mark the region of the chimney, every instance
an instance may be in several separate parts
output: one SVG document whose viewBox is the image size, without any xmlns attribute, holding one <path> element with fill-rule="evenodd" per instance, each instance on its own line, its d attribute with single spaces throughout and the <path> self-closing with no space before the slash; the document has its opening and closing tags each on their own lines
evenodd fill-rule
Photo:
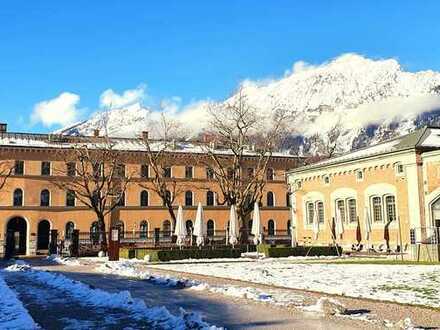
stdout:
<svg viewBox="0 0 440 330">
<path fill-rule="evenodd" d="M 6 133 L 7 131 L 7 124 L 5 123 L 0 123 L 0 133 Z"/>
<path fill-rule="evenodd" d="M 149 138 L 149 132 L 147 131 L 142 131 L 142 139 L 144 140 L 148 140 Z"/>
<path fill-rule="evenodd" d="M 99 137 L 100 131 L 99 129 L 94 129 L 93 132 L 93 136 L 95 137 Z"/>
</svg>

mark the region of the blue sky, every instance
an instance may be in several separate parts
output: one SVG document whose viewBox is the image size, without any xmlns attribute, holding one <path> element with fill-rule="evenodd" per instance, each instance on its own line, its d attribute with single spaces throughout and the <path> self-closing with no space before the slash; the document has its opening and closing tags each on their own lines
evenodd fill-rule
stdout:
<svg viewBox="0 0 440 330">
<path fill-rule="evenodd" d="M 8 122 L 10 130 L 44 132 L 59 128 L 60 118 L 44 123 L 31 116 L 37 103 L 63 96 L 58 103 L 50 103 L 49 107 L 61 108 L 68 102 L 66 114 L 85 117 L 100 107 L 100 94 L 111 88 L 115 97 L 127 90 L 145 91 L 144 103 L 156 103 L 163 98 L 180 97 L 183 104 L 202 99 L 223 99 L 244 79 L 280 78 L 299 59 L 314 64 L 326 61 L 343 53 L 354 52 L 374 58 L 396 57 L 405 69 L 412 71 L 430 69 L 440 71 L 440 28 L 438 22 L 440 1 L 254 1 L 121 1 L 48 1 L 3 1 L 0 10 L 0 97 L 1 101 L 0 120 Z"/>
</svg>

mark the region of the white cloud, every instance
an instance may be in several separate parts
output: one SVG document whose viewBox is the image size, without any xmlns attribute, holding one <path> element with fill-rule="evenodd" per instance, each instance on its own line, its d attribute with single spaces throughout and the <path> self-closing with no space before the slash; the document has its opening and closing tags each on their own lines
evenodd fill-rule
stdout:
<svg viewBox="0 0 440 330">
<path fill-rule="evenodd" d="M 80 96 L 69 92 L 64 92 L 52 99 L 43 101 L 36 104 L 31 115 L 31 124 L 42 123 L 45 127 L 50 127 L 54 125 L 58 125 L 65 126 L 73 123 L 78 120 L 81 111 L 77 107 L 77 105 L 80 100 Z"/>
<path fill-rule="evenodd" d="M 121 95 L 110 89 L 105 90 L 100 96 L 100 106 L 106 108 L 120 108 L 131 105 L 137 103 L 141 103 L 146 97 L 146 85 L 139 85 L 138 88 L 125 90 Z"/>
</svg>

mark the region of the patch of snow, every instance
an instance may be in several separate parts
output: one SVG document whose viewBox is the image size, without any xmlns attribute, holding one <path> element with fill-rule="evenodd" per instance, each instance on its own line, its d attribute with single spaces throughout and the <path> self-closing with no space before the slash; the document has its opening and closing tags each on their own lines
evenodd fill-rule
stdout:
<svg viewBox="0 0 440 330">
<path fill-rule="evenodd" d="M 429 266 L 425 265 L 384 265 L 320 263 L 295 262 L 291 260 L 261 260 L 238 264 L 234 263 L 217 263 L 205 264 L 201 263 L 181 264 L 158 264 L 149 266 L 153 268 L 233 279 L 283 287 L 314 291 L 345 296 L 367 298 L 379 300 L 422 305 L 436 307 L 440 307 L 440 266 L 436 265 Z"/>
<path fill-rule="evenodd" d="M 9 288 L 0 271 L 0 325 L 1 329 L 38 329 L 40 328 L 34 321 L 26 309 L 21 302 L 17 297 L 14 291 Z"/>
<path fill-rule="evenodd" d="M 80 265 L 80 261 L 78 259 L 74 258 L 63 257 L 56 255 L 52 255 L 45 258 L 47 259 L 47 260 L 54 263 L 66 265 L 71 266 L 78 266 Z"/>
</svg>

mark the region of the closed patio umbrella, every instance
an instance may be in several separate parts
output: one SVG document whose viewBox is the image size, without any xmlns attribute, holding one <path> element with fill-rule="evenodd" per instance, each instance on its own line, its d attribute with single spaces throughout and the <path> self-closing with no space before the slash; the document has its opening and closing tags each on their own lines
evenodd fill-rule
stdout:
<svg viewBox="0 0 440 330">
<path fill-rule="evenodd" d="M 313 228 L 314 240 L 316 240 L 318 239 L 319 231 L 319 222 L 317 209 L 315 207 L 315 211 L 313 217 Z"/>
<path fill-rule="evenodd" d="M 179 205 L 177 214 L 175 230 L 174 234 L 177 236 L 176 244 L 180 247 L 184 245 L 187 234 L 186 226 L 184 222 L 183 215 L 183 209 L 181 205 Z"/>
<path fill-rule="evenodd" d="M 262 232 L 261 217 L 258 203 L 256 202 L 254 205 L 253 218 L 251 232 L 252 235 L 254 235 L 254 239 L 253 240 L 255 245 L 261 244 L 262 242 Z"/>
<path fill-rule="evenodd" d="M 366 240 L 369 241 L 370 239 L 370 235 L 372 230 L 371 225 L 371 220 L 370 213 L 368 207 L 365 207 L 365 213 L 364 218 L 365 222 L 365 226 Z"/>
<path fill-rule="evenodd" d="M 234 245 L 238 243 L 238 236 L 239 230 L 237 216 L 236 211 L 234 203 L 233 205 L 231 205 L 229 220 L 230 221 L 229 228 L 229 243 L 234 246 Z"/>
<path fill-rule="evenodd" d="M 204 241 L 204 237 L 206 236 L 206 228 L 204 223 L 203 214 L 203 210 L 202 205 L 199 201 L 198 205 L 195 222 L 194 229 L 194 234 L 196 237 L 196 242 L 198 246 L 199 246 L 203 245 Z"/>
<path fill-rule="evenodd" d="M 340 210 L 339 208 L 336 209 L 335 226 L 335 233 L 337 238 L 340 238 L 344 231 L 343 223 Z"/>
</svg>

